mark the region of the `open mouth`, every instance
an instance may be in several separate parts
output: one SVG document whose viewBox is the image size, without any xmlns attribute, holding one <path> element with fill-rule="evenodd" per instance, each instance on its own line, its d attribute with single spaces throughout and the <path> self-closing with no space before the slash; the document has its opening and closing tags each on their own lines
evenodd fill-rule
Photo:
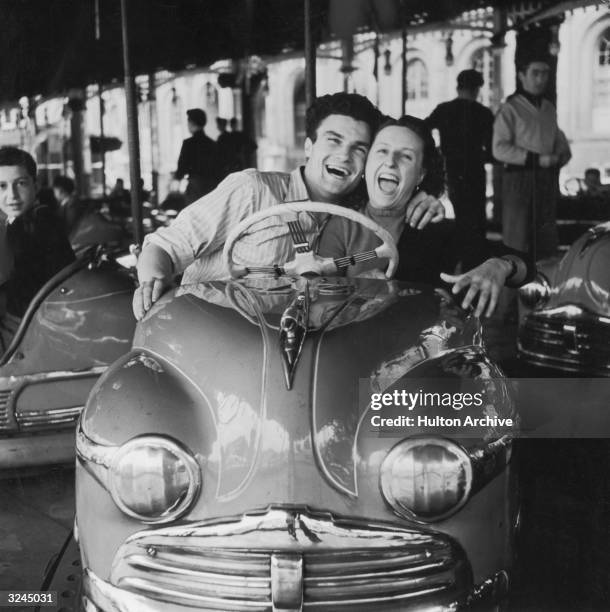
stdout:
<svg viewBox="0 0 610 612">
<path fill-rule="evenodd" d="M 328 174 L 337 178 L 344 179 L 348 177 L 350 173 L 346 168 L 340 166 L 328 164 L 325 167 Z"/>
<path fill-rule="evenodd" d="M 391 174 L 383 173 L 379 175 L 377 180 L 380 191 L 385 194 L 393 194 L 397 190 L 399 183 L 399 179 L 395 176 Z"/>
</svg>

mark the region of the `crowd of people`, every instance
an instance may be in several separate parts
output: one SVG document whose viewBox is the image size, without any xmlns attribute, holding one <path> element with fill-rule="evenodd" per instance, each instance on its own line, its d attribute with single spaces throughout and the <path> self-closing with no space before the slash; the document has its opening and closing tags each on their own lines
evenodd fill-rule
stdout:
<svg viewBox="0 0 610 612">
<path fill-rule="evenodd" d="M 532 277 L 534 259 L 554 254 L 557 244 L 555 214 L 559 168 L 571 158 L 567 140 L 558 126 L 554 107 L 544 96 L 549 80 L 550 63 L 547 57 L 524 57 L 518 67 L 519 86 L 495 115 L 476 100 L 483 81 L 481 74 L 471 69 L 458 74 L 456 99 L 438 106 L 427 119 L 405 116 L 396 120 L 385 116 L 367 99 L 357 94 L 340 93 L 319 97 L 308 110 L 306 120 L 305 165 L 289 173 L 260 171 L 249 168 L 256 145 L 237 128 L 236 120 L 217 119 L 219 136 L 216 142 L 205 134 L 206 113 L 198 108 L 186 112 L 191 136 L 183 142 L 175 175 L 178 180 L 188 176 L 186 195 L 190 203 L 170 226 L 146 237 L 138 264 L 139 287 L 134 296 L 134 313 L 139 320 L 180 273 L 184 284 L 228 277 L 221 252 L 230 229 L 252 213 L 280 203 L 311 200 L 356 208 L 392 234 L 401 253 L 397 279 L 449 284 L 455 294 L 462 292 L 463 307 L 473 306 L 477 315 L 493 313 L 502 285 L 518 286 Z M 30 155 L 15 148 L 0 149 L 0 312 L 6 328 L 7 315 L 18 318 L 41 285 L 74 257 L 67 238 L 79 216 L 73 180 L 59 176 L 52 186 L 58 205 L 53 212 L 36 198 L 36 166 Z M 309 244 L 322 257 L 340 258 L 347 254 L 375 249 L 377 239 L 346 219 L 311 213 L 299 220 Z M 241 263 L 253 266 L 275 266 L 291 257 L 295 247 L 287 225 L 270 221 L 241 242 L 235 254 Z M 485 239 L 486 162 L 502 163 L 502 203 L 504 244 L 491 244 Z M 444 208 L 438 199 L 445 189 L 445 179 L 456 218 L 452 237 L 443 223 Z M 388 261 L 378 259 L 337 273 L 383 275 Z M 128 206 L 130 196 L 118 181 L 112 196 Z M 441 152 L 435 146 L 432 130 L 438 130 Z"/>
</svg>

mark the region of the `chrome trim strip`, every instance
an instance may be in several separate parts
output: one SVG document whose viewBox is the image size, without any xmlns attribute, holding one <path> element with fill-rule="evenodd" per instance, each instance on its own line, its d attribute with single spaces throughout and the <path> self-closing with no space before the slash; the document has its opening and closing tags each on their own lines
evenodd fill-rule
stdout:
<svg viewBox="0 0 610 612">
<path fill-rule="evenodd" d="M 76 453 L 77 459 L 88 473 L 92 476 L 105 488 L 109 491 L 109 470 L 112 459 L 119 447 L 99 444 L 88 438 L 82 429 L 82 425 L 79 424 L 76 434 Z"/>
<path fill-rule="evenodd" d="M 89 569 L 85 568 L 83 572 L 83 587 L 85 612 L 92 612 L 155 612 L 187 612 L 188 608 L 179 604 L 156 600 L 118 588 L 102 580 Z M 509 587 L 508 573 L 503 570 L 489 577 L 472 589 L 466 598 L 466 606 L 477 606 L 498 604 L 506 597 Z M 434 610 L 434 612 L 457 612 L 464 609 L 464 603 L 457 602 L 439 603 L 432 601 L 427 602 L 427 607 L 420 606 L 411 610 Z M 224 600 L 222 609 L 217 607 L 198 608 L 199 612 L 238 612 L 239 608 L 228 609 L 228 603 Z M 269 608 L 259 605 L 258 610 L 256 607 L 246 608 L 249 610 L 268 612 Z M 397 600 L 397 610 L 404 610 L 404 606 L 407 602 L 401 603 Z"/>
<path fill-rule="evenodd" d="M 92 376 L 98 376 L 105 372 L 107 365 L 95 366 L 86 370 L 72 371 L 55 371 L 24 375 L 20 376 L 0 377 L 0 388 L 5 388 L 17 391 L 21 389 L 21 387 L 27 383 L 36 383 L 50 380 L 57 381 L 84 378 Z"/>
<path fill-rule="evenodd" d="M 84 378 L 97 378 L 108 368 L 105 366 L 97 366 L 81 371 L 58 371 L 14 376 L 0 377 L 0 435 L 18 433 L 20 428 L 31 430 L 21 432 L 25 434 L 33 433 L 35 426 L 26 421 L 23 425 L 19 422 L 19 414 L 31 414 L 27 412 L 16 413 L 14 407 L 20 393 L 30 385 L 47 382 L 58 382 L 76 380 Z M 71 426 L 72 422 L 61 420 L 57 422 L 50 420 L 48 426 L 45 422 L 41 428 L 43 430 L 48 427 L 58 426 L 63 427 Z M 44 414 L 44 411 L 32 411 L 31 415 Z"/>
<path fill-rule="evenodd" d="M 173 604 L 186 606 L 194 604 L 204 610 L 271 610 L 332 609 L 353 606 L 360 612 L 396 602 L 419 602 L 435 593 L 445 602 L 465 598 L 471 585 L 471 570 L 463 550 L 447 535 L 400 527 L 390 523 L 375 523 L 351 519 L 336 518 L 328 513 L 316 513 L 306 508 L 272 507 L 247 515 L 142 531 L 129 537 L 116 553 L 110 574 L 111 584 Z"/>
<path fill-rule="evenodd" d="M 43 411 L 34 411 L 16 412 L 15 417 L 21 430 L 30 429 L 28 430 L 43 429 L 58 426 L 71 426 L 75 425 L 84 407 L 81 405 L 67 408 L 60 408 Z"/>
</svg>

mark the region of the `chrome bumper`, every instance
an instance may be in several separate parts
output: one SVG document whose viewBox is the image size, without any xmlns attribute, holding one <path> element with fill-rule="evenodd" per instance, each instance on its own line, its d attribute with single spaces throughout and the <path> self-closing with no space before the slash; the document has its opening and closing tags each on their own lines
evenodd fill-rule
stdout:
<svg viewBox="0 0 610 612">
<path fill-rule="evenodd" d="M 203 612 L 207 610 L 222 611 L 223 607 L 207 608 L 169 604 L 163 601 L 158 601 L 117 588 L 100 579 L 88 570 L 84 570 L 84 595 L 83 606 L 84 612 L 168 612 L 181 612 L 194 611 Z M 478 609 L 499 604 L 505 599 L 508 593 L 508 578 L 506 573 L 502 571 L 489 578 L 470 592 L 463 603 L 455 602 L 444 604 L 413 602 L 408 605 L 396 603 L 394 607 L 374 608 L 376 610 L 393 610 L 397 612 L 406 612 L 410 610 L 420 612 L 452 612 L 467 610 L 471 607 Z M 285 612 L 289 608 L 263 608 L 247 607 L 243 611 L 260 609 L 272 611 Z"/>
<path fill-rule="evenodd" d="M 442 534 L 397 528 L 393 525 L 338 519 L 328 514 L 317 514 L 305 509 L 272 509 L 223 522 L 193 524 L 136 533 L 121 546 L 114 560 L 109 582 L 103 581 L 88 569 L 84 571 L 84 591 L 87 612 L 184 612 L 188 610 L 209 611 L 295 612 L 303 610 L 364 612 L 369 610 L 447 612 L 459 610 L 468 604 L 499 601 L 507 592 L 507 577 L 502 571 L 479 588 L 473 588 L 470 566 L 462 549 L 448 537 Z"/>
</svg>

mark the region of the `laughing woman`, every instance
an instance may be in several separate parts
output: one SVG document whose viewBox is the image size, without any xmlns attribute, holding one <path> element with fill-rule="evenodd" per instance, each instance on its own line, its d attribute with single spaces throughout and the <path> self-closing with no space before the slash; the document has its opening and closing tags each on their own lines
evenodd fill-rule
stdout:
<svg viewBox="0 0 610 612">
<path fill-rule="evenodd" d="M 489 317 L 495 308 L 502 285 L 518 287 L 533 276 L 533 269 L 527 265 L 522 254 L 502 245 L 487 244 L 489 258 L 473 269 L 457 276 L 452 274 L 455 260 L 451 251 L 452 240 L 445 227 L 431 224 L 423 230 L 414 229 L 405 223 L 405 213 L 412 198 L 421 190 L 438 197 L 444 189 L 442 160 L 430 132 L 423 120 L 410 116 L 404 116 L 398 120 L 390 119 L 381 125 L 374 140 L 366 162 L 365 175 L 369 201 L 363 212 L 391 233 L 397 243 L 400 259 L 395 278 L 400 280 L 438 284 L 440 280 L 453 285 L 452 293 L 456 294 L 468 288 L 461 305 L 465 308 L 473 304 L 477 316 L 485 314 Z M 337 258 L 353 253 L 371 250 L 379 246 L 380 241 L 374 234 L 362 226 L 343 218 L 332 217 L 322 235 L 318 251 L 321 256 Z M 375 270 L 383 270 L 388 263 L 382 259 L 377 259 L 348 268 L 348 274 L 355 276 Z"/>
</svg>

